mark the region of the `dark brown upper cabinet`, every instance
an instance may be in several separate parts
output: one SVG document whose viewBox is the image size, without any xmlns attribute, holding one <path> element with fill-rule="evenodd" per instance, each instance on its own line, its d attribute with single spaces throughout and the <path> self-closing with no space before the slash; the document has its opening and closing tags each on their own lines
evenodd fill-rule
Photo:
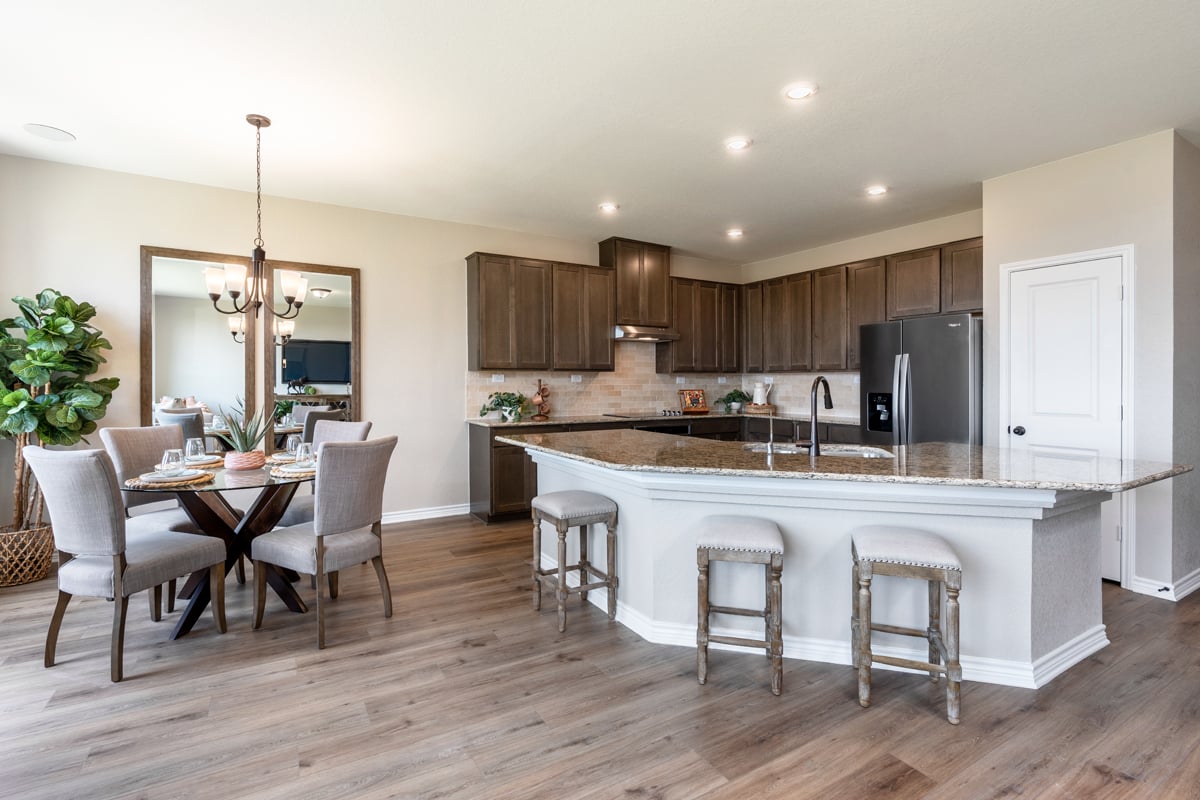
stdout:
<svg viewBox="0 0 1200 800">
<path fill-rule="evenodd" d="M 812 272 L 812 361 L 814 370 L 846 370 L 847 354 L 847 274 L 845 266 L 837 266 Z"/>
<path fill-rule="evenodd" d="M 572 264 L 554 263 L 552 274 L 553 297 L 552 352 L 552 369 L 610 371 L 614 369 L 612 330 L 615 318 L 615 271 L 608 268 Z"/>
<path fill-rule="evenodd" d="M 714 372 L 738 370 L 740 303 L 740 293 L 737 286 L 715 282 L 681 278 L 671 280 L 672 292 L 672 310 L 674 326 L 681 336 L 677 341 L 658 343 L 656 353 L 656 370 L 661 373 L 676 372 Z"/>
<path fill-rule="evenodd" d="M 790 365 L 789 348 L 789 327 L 787 323 L 787 282 L 785 277 L 763 281 L 763 334 L 763 369 L 768 372 L 787 371 Z"/>
<path fill-rule="evenodd" d="M 861 368 L 860 325 L 886 321 L 885 259 L 878 258 L 846 265 L 846 285 L 847 291 L 846 314 L 847 329 L 846 340 L 846 368 L 851 369 Z"/>
<path fill-rule="evenodd" d="M 895 319 L 940 313 L 941 307 L 941 278 L 940 265 L 941 249 L 937 247 L 889 256 L 886 260 L 887 276 L 887 314 L 889 319 Z"/>
<path fill-rule="evenodd" d="M 786 290 L 787 305 L 784 326 L 787 330 L 788 350 L 788 369 L 792 371 L 807 371 L 813 369 L 812 314 L 813 280 L 813 272 L 806 272 L 786 277 Z"/>
<path fill-rule="evenodd" d="M 614 268 L 616 272 L 616 300 L 617 324 L 622 324 L 667 327 L 671 324 L 670 247 L 614 237 L 599 243 L 599 260 L 601 266 Z"/>
<path fill-rule="evenodd" d="M 750 373 L 758 373 L 764 371 L 764 282 L 757 282 L 745 285 L 742 289 L 742 323 L 743 347 L 742 369 Z"/>
<path fill-rule="evenodd" d="M 983 264 L 983 251 L 982 238 L 975 238 L 941 246 L 941 307 L 942 313 L 964 312 L 981 310 L 983 303 L 983 284 L 982 280 Z"/>
<path fill-rule="evenodd" d="M 467 257 L 468 275 L 468 369 L 548 369 L 551 365 L 551 345 L 552 266 L 550 262 L 491 254 L 475 253 Z"/>
</svg>

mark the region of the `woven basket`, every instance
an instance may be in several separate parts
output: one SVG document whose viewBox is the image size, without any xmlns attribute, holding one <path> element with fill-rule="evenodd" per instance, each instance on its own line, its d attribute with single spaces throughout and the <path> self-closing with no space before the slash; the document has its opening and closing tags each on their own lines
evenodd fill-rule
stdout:
<svg viewBox="0 0 1200 800">
<path fill-rule="evenodd" d="M 38 528 L 12 531 L 10 526 L 0 527 L 0 587 L 14 586 L 41 580 L 48 574 L 54 551 L 54 545 L 51 526 L 45 525 Z"/>
</svg>

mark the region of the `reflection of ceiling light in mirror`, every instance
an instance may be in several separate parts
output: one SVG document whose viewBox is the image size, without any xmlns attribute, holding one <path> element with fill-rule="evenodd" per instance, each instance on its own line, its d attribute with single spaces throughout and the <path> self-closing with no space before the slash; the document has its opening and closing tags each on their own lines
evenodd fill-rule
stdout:
<svg viewBox="0 0 1200 800">
<path fill-rule="evenodd" d="M 71 142 L 76 140 L 76 136 L 68 131 L 56 127 L 35 123 L 28 123 L 23 126 L 25 131 L 33 135 L 49 140 L 59 142 Z"/>
<path fill-rule="evenodd" d="M 785 96 L 789 99 L 794 100 L 802 100 L 811 98 L 817 91 L 817 85 L 809 83 L 799 83 L 788 86 L 784 91 Z"/>
<path fill-rule="evenodd" d="M 313 288 L 308 290 L 310 294 L 319 299 L 324 299 L 334 292 L 332 289 L 324 288 Z"/>
</svg>

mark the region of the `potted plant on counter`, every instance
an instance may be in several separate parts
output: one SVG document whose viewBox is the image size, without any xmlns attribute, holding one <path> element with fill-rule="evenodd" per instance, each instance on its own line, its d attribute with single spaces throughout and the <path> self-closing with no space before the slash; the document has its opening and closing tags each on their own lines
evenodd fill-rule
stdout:
<svg viewBox="0 0 1200 800">
<path fill-rule="evenodd" d="M 490 394 L 480 411 L 480 417 L 484 416 L 493 411 L 500 411 L 506 421 L 514 422 L 519 421 L 522 417 L 528 398 L 521 393 L 507 392 L 495 392 Z"/>
<path fill-rule="evenodd" d="M 232 448 L 225 455 L 224 465 L 226 469 L 235 470 L 259 469 L 264 466 L 266 457 L 264 451 L 256 449 L 264 438 L 267 428 L 265 424 L 263 409 L 248 415 L 240 400 L 231 412 L 221 408 L 220 412 L 226 423 L 227 433 L 216 432 L 215 435 Z"/>
<path fill-rule="evenodd" d="M 729 413 L 738 413 L 742 410 L 743 404 L 752 400 L 751 395 L 740 388 L 734 388 L 718 400 L 723 403 Z"/>
<path fill-rule="evenodd" d="M 34 298 L 13 297 L 21 316 L 0 320 L 0 437 L 15 440 L 12 525 L 0 526 L 0 587 L 41 580 L 48 572 L 53 552 L 52 528 L 44 521 L 44 504 L 38 487 L 21 449 L 29 444 L 73 445 L 97 429 L 96 421 L 104 417 L 119 378 L 88 380 L 106 360 L 99 354 L 112 346 L 88 321 L 97 313 L 91 303 L 80 303 L 51 289 L 45 289 Z"/>
</svg>

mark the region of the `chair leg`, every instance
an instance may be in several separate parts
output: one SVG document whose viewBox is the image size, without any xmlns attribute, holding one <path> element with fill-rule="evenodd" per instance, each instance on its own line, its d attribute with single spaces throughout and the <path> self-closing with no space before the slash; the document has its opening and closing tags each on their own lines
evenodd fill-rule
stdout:
<svg viewBox="0 0 1200 800">
<path fill-rule="evenodd" d="M 221 562 L 209 568 L 210 596 L 214 623 L 219 634 L 225 634 L 227 627 L 225 609 L 225 563 Z"/>
<path fill-rule="evenodd" d="M 698 548 L 697 553 L 698 572 L 697 593 L 697 673 L 698 683 L 702 685 L 706 683 L 708 666 L 709 610 L 709 551 L 705 548 Z"/>
<path fill-rule="evenodd" d="M 961 681 L 962 677 L 959 655 L 959 608 L 958 597 L 960 589 L 956 582 L 952 583 L 948 581 L 946 587 L 946 626 L 945 645 L 947 652 L 946 666 L 948 679 L 946 692 L 947 700 L 947 715 L 949 723 L 957 725 L 960 720 Z"/>
<path fill-rule="evenodd" d="M 929 580 L 928 585 L 928 615 L 929 621 L 927 630 L 928 648 L 928 660 L 930 664 L 940 664 L 940 654 L 936 644 L 936 636 L 940 636 L 941 625 L 940 618 L 941 595 L 940 591 L 941 581 Z M 929 673 L 931 681 L 937 683 L 940 674 L 932 669 Z"/>
<path fill-rule="evenodd" d="M 567 591 L 566 580 L 566 539 L 567 529 L 565 521 L 556 521 L 558 543 L 557 548 L 558 561 L 556 594 L 559 632 L 565 632 Z"/>
<path fill-rule="evenodd" d="M 260 561 L 253 561 L 254 579 L 254 618 L 252 627 L 255 631 L 261 627 L 264 611 L 266 595 L 266 565 Z"/>
<path fill-rule="evenodd" d="M 60 590 L 47 635 L 44 657 L 44 666 L 48 668 L 54 665 L 55 659 L 56 644 L 64 614 L 72 595 Z"/>
<path fill-rule="evenodd" d="M 339 590 L 338 575 L 339 575 L 338 571 L 328 573 L 327 580 L 330 597 L 332 599 L 337 599 Z"/>
<path fill-rule="evenodd" d="M 244 585 L 246 582 L 244 562 L 244 555 L 239 555 L 236 564 L 236 571 L 237 581 L 240 585 Z"/>
<path fill-rule="evenodd" d="M 607 535 L 607 572 L 609 577 L 607 590 L 608 594 L 608 615 L 609 621 L 614 621 L 617 608 L 617 590 L 619 582 L 617 575 L 616 560 L 616 521 L 615 516 L 606 523 Z"/>
<path fill-rule="evenodd" d="M 324 578 L 324 543 L 322 538 L 318 536 L 316 548 L 316 570 L 314 574 L 316 586 L 316 600 L 318 635 L 318 649 L 325 649 L 325 627 Z"/>
<path fill-rule="evenodd" d="M 167 613 L 173 613 L 175 609 L 175 604 L 177 589 L 177 583 L 176 579 L 171 579 L 168 583 L 167 606 Z"/>
<path fill-rule="evenodd" d="M 152 587 L 147 591 L 147 595 L 149 602 L 151 620 L 155 622 L 161 621 L 162 617 L 162 585 L 160 584 Z"/>
<path fill-rule="evenodd" d="M 858 686 L 859 704 L 865 708 L 870 707 L 872 657 L 871 652 L 871 595 L 870 588 L 872 575 L 869 562 L 865 563 L 859 562 L 859 586 L 857 596 L 858 634 L 859 644 L 857 656 Z"/>
<path fill-rule="evenodd" d="M 114 612 L 111 645 L 111 663 L 110 672 L 112 682 L 120 682 L 123 678 L 123 649 L 126 617 L 128 606 L 128 596 L 114 597 Z"/>
<path fill-rule="evenodd" d="M 771 690 L 777 696 L 781 694 L 782 686 L 782 652 L 781 619 L 782 595 L 781 586 L 782 554 L 773 554 L 769 568 L 769 595 L 767 621 L 767 639 L 769 643 L 772 669 Z"/>
<path fill-rule="evenodd" d="M 383 599 L 385 618 L 391 618 L 392 614 L 392 601 L 389 584 L 381 556 L 375 556 L 371 561 L 375 569 L 379 582 Z"/>
<path fill-rule="evenodd" d="M 588 544 L 590 525 L 579 525 L 579 577 L 581 585 L 585 585 L 590 581 L 588 569 Z M 588 592 L 584 590 L 580 592 L 582 604 L 587 604 Z"/>
<path fill-rule="evenodd" d="M 541 597 L 542 591 L 540 565 L 541 551 L 541 523 L 535 511 L 532 516 L 533 534 L 532 588 L 533 594 L 532 603 L 535 611 L 541 611 Z"/>
<path fill-rule="evenodd" d="M 858 658 L 860 643 L 860 636 L 858 610 L 858 592 L 859 570 L 858 561 L 855 556 L 852 563 L 852 573 L 851 634 L 852 638 L 851 649 L 852 666 L 857 670 L 859 665 Z"/>
</svg>

